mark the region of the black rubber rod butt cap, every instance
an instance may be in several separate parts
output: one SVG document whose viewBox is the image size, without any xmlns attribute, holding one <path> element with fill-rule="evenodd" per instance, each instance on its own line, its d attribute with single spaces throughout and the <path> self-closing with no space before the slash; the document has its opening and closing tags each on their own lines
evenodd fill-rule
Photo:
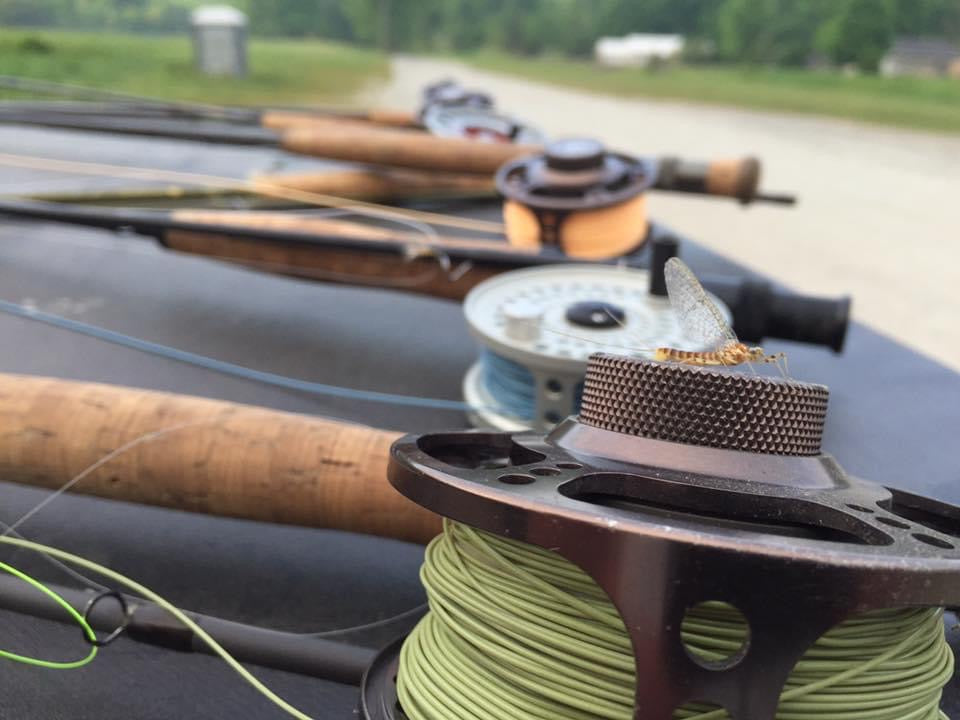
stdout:
<svg viewBox="0 0 960 720">
<path fill-rule="evenodd" d="M 654 238 L 652 242 L 652 251 L 650 269 L 650 276 L 649 293 L 654 296 L 665 297 L 668 295 L 665 278 L 665 264 L 669 259 L 678 255 L 679 251 L 679 242 L 677 238 L 669 235 Z"/>
</svg>

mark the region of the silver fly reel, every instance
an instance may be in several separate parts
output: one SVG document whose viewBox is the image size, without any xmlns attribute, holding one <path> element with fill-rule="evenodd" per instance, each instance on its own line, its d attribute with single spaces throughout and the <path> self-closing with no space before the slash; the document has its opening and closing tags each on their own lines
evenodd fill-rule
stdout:
<svg viewBox="0 0 960 720">
<path fill-rule="evenodd" d="M 542 144 L 546 141 L 543 133 L 537 129 L 511 117 L 496 112 L 492 108 L 472 105 L 454 105 L 432 104 L 425 109 L 422 116 L 422 123 L 432 134 L 444 137 L 467 138 L 491 142 L 504 142 L 522 144 Z"/>
<path fill-rule="evenodd" d="M 526 428 L 545 430 L 578 411 L 581 390 L 589 356 L 597 352 L 612 352 L 650 358 L 658 346 L 698 351 L 707 349 L 686 337 L 667 298 L 649 293 L 650 272 L 634 268 L 590 265 L 566 265 L 511 271 L 482 282 L 471 291 L 463 304 L 468 327 L 481 345 L 481 355 L 465 376 L 463 387 L 464 399 L 474 408 L 469 417 L 477 427 L 514 431 Z M 711 296 L 729 320 L 729 309 L 715 297 Z"/>
<path fill-rule="evenodd" d="M 432 134 L 443 137 L 467 138 L 490 142 L 502 142 L 524 144 L 544 144 L 545 136 L 538 130 L 509 116 L 496 112 L 494 98 L 486 92 L 466 89 L 453 79 L 445 79 L 429 85 L 424 89 L 419 117 L 422 124 Z"/>
</svg>

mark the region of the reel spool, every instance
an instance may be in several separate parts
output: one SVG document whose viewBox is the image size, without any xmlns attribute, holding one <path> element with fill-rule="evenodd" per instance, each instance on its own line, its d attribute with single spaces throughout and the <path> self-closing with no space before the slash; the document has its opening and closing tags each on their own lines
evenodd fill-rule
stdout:
<svg viewBox="0 0 960 720">
<path fill-rule="evenodd" d="M 466 107 L 490 110 L 494 109 L 494 100 L 490 94 L 480 91 L 473 91 L 465 89 L 458 82 L 451 80 L 445 80 L 427 86 L 423 92 L 423 98 L 420 115 L 422 121 L 432 107 Z"/>
<path fill-rule="evenodd" d="M 894 608 L 951 606 L 960 600 L 960 508 L 849 476 L 820 446 L 829 392 L 824 386 L 599 354 L 590 360 L 580 417 L 568 419 L 547 437 L 535 434 L 449 432 L 403 437 L 393 445 L 389 477 L 395 489 L 429 510 L 474 528 L 549 550 L 580 567 L 602 588 L 620 615 L 631 642 L 636 673 L 633 718 L 671 720 L 676 709 L 692 701 L 723 707 L 734 720 L 774 720 L 785 680 L 811 645 L 832 627 L 858 613 Z M 722 662 L 706 662 L 686 648 L 680 632 L 688 611 L 706 601 L 719 601 L 736 607 L 748 625 L 748 638 L 737 653 Z M 398 645 L 384 650 L 365 676 L 360 713 L 369 720 L 397 720 L 406 716 L 397 701 Z M 860 708 L 879 688 L 866 687 L 851 703 Z"/>
<path fill-rule="evenodd" d="M 602 259 L 620 256 L 635 250 L 643 243 L 649 230 L 644 192 L 656 182 L 655 162 L 607 151 L 601 143 L 591 139 L 571 138 L 558 140 L 548 144 L 543 153 L 524 157 L 508 162 L 497 172 L 495 180 L 498 189 L 506 198 L 503 214 L 507 238 L 513 246 L 537 249 L 543 245 L 559 246 L 567 256 L 588 259 Z"/>
<path fill-rule="evenodd" d="M 421 121 L 428 131 L 437 136 L 475 139 L 480 141 L 538 145 L 545 143 L 545 137 L 541 131 L 514 118 L 494 112 L 492 108 L 467 104 L 450 106 L 442 104 L 431 104 L 424 110 Z"/>
<path fill-rule="evenodd" d="M 422 100 L 422 105 L 425 106 L 431 102 L 441 94 L 450 88 L 459 87 L 459 83 L 452 78 L 448 77 L 435 81 L 424 86 L 421 94 Z"/>
<path fill-rule="evenodd" d="M 596 352 L 615 350 L 627 353 L 633 348 L 648 350 L 664 346 L 690 350 L 706 350 L 686 338 L 666 294 L 651 292 L 651 272 L 642 269 L 589 265 L 567 265 L 510 271 L 482 282 L 472 289 L 463 303 L 468 329 L 484 348 L 479 359 L 468 371 L 463 382 L 464 398 L 474 409 L 469 420 L 477 427 L 514 431 L 532 427 L 545 432 L 578 409 L 589 356 Z M 730 310 L 716 296 L 711 296 L 731 322 Z M 651 354 L 637 349 L 636 355 Z"/>
<path fill-rule="evenodd" d="M 542 132 L 511 117 L 497 113 L 494 108 L 494 101 L 489 94 L 478 91 L 468 91 L 455 81 L 447 79 L 429 85 L 424 89 L 420 121 L 430 133 L 437 136 L 475 139 L 483 141 L 525 144 L 544 144 L 545 138 Z"/>
</svg>

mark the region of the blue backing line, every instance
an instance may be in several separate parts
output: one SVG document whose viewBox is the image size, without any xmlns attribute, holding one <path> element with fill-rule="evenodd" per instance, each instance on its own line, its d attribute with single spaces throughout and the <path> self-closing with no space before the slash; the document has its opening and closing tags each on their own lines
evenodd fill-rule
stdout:
<svg viewBox="0 0 960 720">
<path fill-rule="evenodd" d="M 536 414 L 537 391 L 535 378 L 529 369 L 516 362 L 485 348 L 480 354 L 484 385 L 497 404 L 496 411 L 525 422 L 532 423 Z M 584 384 L 581 380 L 574 389 L 574 412 L 578 412 L 581 405 Z"/>
<path fill-rule="evenodd" d="M 509 415 L 531 422 L 536 414 L 536 390 L 534 377 L 530 370 L 516 362 L 485 348 L 481 354 L 481 366 L 483 370 L 483 381 L 487 390 L 499 406 Z"/>
<path fill-rule="evenodd" d="M 460 411 L 469 411 L 475 409 L 467 403 L 460 401 L 421 397 L 354 389 L 301 380 L 278 374 L 257 370 L 131 336 L 64 317 L 48 313 L 5 300 L 0 300 L 0 312 L 38 322 L 128 348 L 245 379 L 309 394 L 413 407 Z"/>
</svg>

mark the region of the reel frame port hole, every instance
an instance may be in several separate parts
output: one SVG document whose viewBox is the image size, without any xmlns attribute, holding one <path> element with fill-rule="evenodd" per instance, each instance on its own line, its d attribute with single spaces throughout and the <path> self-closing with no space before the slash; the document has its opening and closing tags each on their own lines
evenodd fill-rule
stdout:
<svg viewBox="0 0 960 720">
<path fill-rule="evenodd" d="M 678 494 L 678 485 L 670 480 L 632 473 L 610 472 L 593 472 L 580 475 L 558 486 L 558 492 L 568 498 L 600 506 L 614 508 L 673 522 L 688 522 L 732 530 L 870 546 L 884 546 L 893 544 L 893 537 L 871 524 L 840 509 L 817 505 L 798 499 L 737 492 L 710 486 L 687 486 Z"/>
<path fill-rule="evenodd" d="M 941 535 L 960 540 L 960 513 L 957 508 L 945 504 L 933 499 L 915 495 L 898 489 L 888 488 L 892 496 L 891 500 L 879 504 L 884 510 L 898 517 Z"/>
<path fill-rule="evenodd" d="M 563 388 L 563 384 L 555 378 L 549 378 L 545 383 L 545 388 L 549 398 L 553 400 L 558 400 L 562 398 Z"/>
<path fill-rule="evenodd" d="M 898 529 L 907 530 L 911 528 L 911 525 L 902 521 L 893 518 L 883 517 L 878 517 L 876 522 Z"/>
<path fill-rule="evenodd" d="M 520 473 L 508 473 L 497 477 L 497 480 L 502 483 L 513 485 L 524 485 L 533 483 L 536 479 L 534 476 Z"/>
<path fill-rule="evenodd" d="M 436 460 L 457 468 L 472 470 L 479 469 L 506 469 L 512 467 L 540 463 L 547 459 L 547 455 L 515 442 L 509 435 L 501 433 L 440 433 L 423 436 L 417 440 L 418 449 Z"/>
<path fill-rule="evenodd" d="M 552 476 L 557 476 L 562 474 L 561 470 L 556 469 L 551 467 L 534 467 L 529 470 L 530 473 L 537 476 L 541 476 L 545 477 Z"/>
<path fill-rule="evenodd" d="M 955 549 L 954 545 L 946 541 L 936 537 L 922 533 L 913 533 L 911 537 L 925 544 L 942 549 L 949 550 Z"/>
<path fill-rule="evenodd" d="M 681 623 L 681 642 L 689 658 L 699 666 L 710 671 L 724 671 L 734 668 L 744 660 L 750 648 L 751 630 L 749 623 L 741 611 L 730 603 L 723 601 L 702 601 L 688 608 Z M 709 622 L 714 627 L 719 624 L 726 626 L 725 638 L 706 638 L 700 629 L 705 622 Z"/>
</svg>

